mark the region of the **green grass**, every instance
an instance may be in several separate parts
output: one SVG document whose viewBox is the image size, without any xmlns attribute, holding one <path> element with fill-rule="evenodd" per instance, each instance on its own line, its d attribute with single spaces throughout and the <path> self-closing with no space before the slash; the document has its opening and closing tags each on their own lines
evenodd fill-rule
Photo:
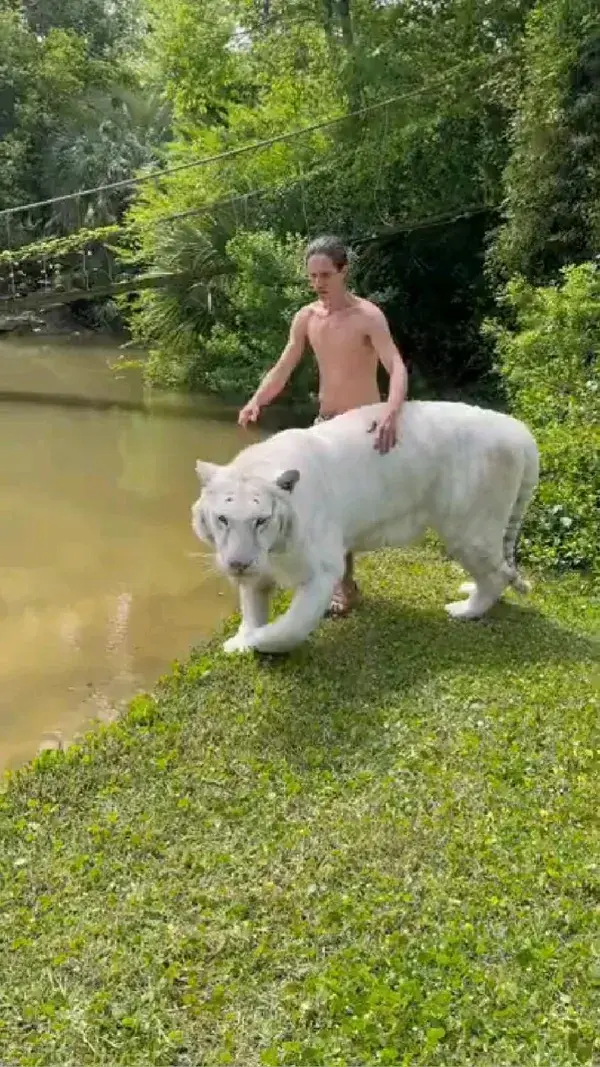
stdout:
<svg viewBox="0 0 600 1067">
<path fill-rule="evenodd" d="M 176 669 L 153 696 L 137 698 L 127 719 L 65 753 L 48 753 L 10 779 L 0 803 L 0 1062 L 12 1065 L 217 1065 L 426 1065 L 430 1067 L 562 1067 L 598 1061 L 597 1029 L 600 986 L 598 787 L 597 604 L 581 579 L 542 582 L 527 603 L 510 596 L 481 624 L 447 622 L 442 604 L 455 596 L 459 577 L 452 566 L 423 551 L 374 557 L 360 565 L 364 602 L 352 619 L 326 622 L 302 648 L 286 660 L 227 659 L 212 647 Z"/>
</svg>

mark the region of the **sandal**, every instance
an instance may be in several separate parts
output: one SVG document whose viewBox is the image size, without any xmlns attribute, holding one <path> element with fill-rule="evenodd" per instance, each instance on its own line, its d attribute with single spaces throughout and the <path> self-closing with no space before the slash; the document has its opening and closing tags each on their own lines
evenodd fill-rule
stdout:
<svg viewBox="0 0 600 1067">
<path fill-rule="evenodd" d="M 339 618 L 347 616 L 354 606 L 359 593 L 358 587 L 356 582 L 352 581 L 350 587 L 350 583 L 342 582 L 337 585 L 334 591 L 329 607 L 326 612 L 326 617 Z"/>
</svg>

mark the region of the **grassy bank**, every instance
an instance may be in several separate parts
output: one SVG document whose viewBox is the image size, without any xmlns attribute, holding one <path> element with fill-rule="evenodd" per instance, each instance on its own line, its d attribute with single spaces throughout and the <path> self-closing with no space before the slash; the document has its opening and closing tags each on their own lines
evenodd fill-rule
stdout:
<svg viewBox="0 0 600 1067">
<path fill-rule="evenodd" d="M 125 721 L 68 753 L 50 753 L 13 778 L 0 802 L 0 1062 L 8 1064 L 172 1065 L 263 1064 L 553 1067 L 592 1062 L 600 992 L 597 701 L 597 615 L 590 590 L 576 578 L 542 584 L 524 605 L 511 596 L 484 623 L 450 624 L 442 604 L 456 595 L 457 571 L 426 552 L 374 557 L 360 566 L 365 600 L 355 617 L 327 624 L 299 651 L 284 661 L 229 660 L 212 650 L 179 667 L 152 698 L 138 698 Z"/>
</svg>

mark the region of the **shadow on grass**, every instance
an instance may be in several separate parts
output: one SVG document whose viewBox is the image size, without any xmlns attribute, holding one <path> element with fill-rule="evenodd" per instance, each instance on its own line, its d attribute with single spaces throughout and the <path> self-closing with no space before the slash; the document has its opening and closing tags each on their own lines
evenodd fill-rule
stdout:
<svg viewBox="0 0 600 1067">
<path fill-rule="evenodd" d="M 296 763 L 315 758 L 315 746 L 335 758 L 352 750 L 377 745 L 392 704 L 395 718 L 409 713 L 432 683 L 458 683 L 466 701 L 488 697 L 491 689 L 500 699 L 509 689 L 525 699 L 528 685 L 535 686 L 549 667 L 570 668 L 592 662 L 598 651 L 594 643 L 549 620 L 534 608 L 507 601 L 498 604 L 484 621 L 466 623 L 449 620 L 443 608 L 419 607 L 385 596 L 366 596 L 354 615 L 344 620 L 326 620 L 304 645 L 287 657 L 256 657 L 260 682 L 260 745 L 266 753 L 282 755 Z M 435 715 L 436 696 L 432 693 L 429 709 L 425 698 L 420 710 Z M 519 674 L 525 675 L 525 692 Z"/>
</svg>

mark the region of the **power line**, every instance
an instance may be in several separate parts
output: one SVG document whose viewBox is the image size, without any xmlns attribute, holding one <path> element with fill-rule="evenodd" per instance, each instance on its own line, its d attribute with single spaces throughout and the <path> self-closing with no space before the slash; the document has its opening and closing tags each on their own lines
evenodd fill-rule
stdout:
<svg viewBox="0 0 600 1067">
<path fill-rule="evenodd" d="M 473 205 L 466 205 L 462 208 L 436 215 L 426 216 L 420 219 L 408 220 L 351 241 L 352 245 L 365 244 L 388 236 L 392 237 L 403 233 L 410 233 L 422 228 L 428 228 L 458 221 L 462 219 L 489 212 L 497 211 L 502 205 L 493 203 L 487 204 L 481 203 Z M 300 184 L 318 173 L 318 169 L 283 186 L 266 186 L 226 199 L 218 200 L 206 205 L 183 212 L 157 217 L 153 222 L 158 223 L 170 222 L 211 213 L 215 210 L 234 205 L 255 197 L 271 195 L 284 195 Z"/>
<path fill-rule="evenodd" d="M 297 138 L 303 135 L 332 127 L 341 123 L 401 102 L 421 96 L 436 87 L 449 81 L 451 75 L 467 67 L 473 67 L 472 61 L 465 61 L 458 64 L 423 86 L 405 93 L 396 95 L 363 107 L 335 118 L 322 121 L 260 141 L 254 142 L 207 157 L 174 166 L 170 168 L 156 168 L 150 173 L 47 199 L 1 210 L 0 218 L 9 218 L 17 213 L 65 202 L 85 196 L 134 186 L 150 181 L 156 181 L 176 173 L 233 158 Z M 499 60 L 507 58 L 507 55 L 495 57 Z M 483 83 L 479 88 L 483 88 L 489 83 Z"/>
<path fill-rule="evenodd" d="M 217 210 L 235 206 L 259 197 L 281 197 L 318 175 L 327 172 L 327 166 L 316 167 L 285 185 L 270 185 L 252 189 L 240 194 L 212 201 L 199 207 L 180 212 L 158 216 L 151 221 L 154 225 L 184 220 L 209 214 Z M 380 239 L 452 222 L 475 215 L 499 210 L 501 204 L 484 204 L 466 205 L 462 208 L 436 215 L 426 216 L 420 219 L 407 220 L 352 240 L 353 245 L 367 244 Z M 109 236 L 109 242 L 132 232 L 124 225 L 116 230 Z M 19 254 L 28 247 L 24 245 L 22 249 L 15 249 L 13 262 L 17 264 L 21 261 Z M 91 231 L 88 241 L 83 243 L 82 247 L 94 240 L 93 235 L 94 231 Z"/>
<path fill-rule="evenodd" d="M 466 205 L 461 209 L 430 216 L 419 219 L 409 220 L 388 227 L 352 241 L 352 245 L 365 245 L 389 237 L 399 236 L 403 234 L 409 234 L 424 229 L 433 228 L 439 225 L 450 224 L 479 215 L 498 211 L 502 205 L 499 203 Z"/>
<path fill-rule="evenodd" d="M 481 214 L 496 211 L 500 208 L 500 204 L 467 205 L 462 210 L 407 221 L 361 237 L 354 238 L 350 243 L 352 250 L 358 246 L 374 243 L 381 239 L 410 233 L 444 224 L 449 224 Z M 67 290 L 61 297 L 57 294 L 56 303 L 60 304 L 80 300 L 92 300 L 119 293 L 138 291 L 144 288 L 155 287 L 157 282 L 167 282 L 173 275 L 168 273 L 163 275 L 146 274 L 111 284 L 107 287 L 100 286 L 82 290 L 74 289 Z M 22 298 L 15 296 L 0 298 L 2 304 L 14 304 L 17 309 L 27 305 L 32 298 L 32 293 Z M 173 218 L 186 217 L 191 214 L 201 214 L 218 205 L 234 202 L 231 200 L 218 202 L 201 209 L 179 215 L 163 217 L 155 221 L 167 221 Z M 262 192 L 286 192 L 292 185 L 278 189 L 271 187 L 266 190 L 255 190 L 245 196 L 256 195 Z M 55 306 L 50 302 L 46 302 L 47 307 Z M 237 197 L 232 200 L 240 200 L 244 197 Z"/>
<path fill-rule="evenodd" d="M 313 176 L 320 171 L 318 167 L 284 186 L 266 186 L 227 198 L 222 198 L 208 203 L 199 207 L 176 213 L 158 216 L 152 220 L 153 225 L 182 220 L 207 214 L 222 208 L 227 208 L 260 196 L 284 194 Z M 114 229 L 106 240 L 101 238 L 99 243 L 107 243 L 127 235 L 131 232 L 127 226 L 122 226 Z M 11 262 L 17 264 L 32 257 L 22 256 L 29 246 L 25 245 L 15 249 L 11 256 Z M 78 250 L 98 239 L 93 236 L 96 231 L 90 230 L 87 238 L 78 249 L 70 249 L 69 252 Z M 50 251 L 50 255 L 61 255 Z M 60 237 L 49 241 L 55 240 L 60 243 Z"/>
<path fill-rule="evenodd" d="M 353 247 L 369 244 L 382 239 L 415 232 L 419 230 L 452 223 L 481 214 L 498 211 L 501 207 L 501 203 L 465 205 L 461 208 L 435 215 L 426 216 L 419 219 L 406 220 L 397 224 L 355 238 L 350 242 Z M 275 196 L 284 196 L 299 184 L 318 173 L 317 169 L 308 175 L 304 175 L 284 186 L 266 186 L 229 198 L 214 201 L 201 207 L 178 213 L 160 216 L 153 220 L 154 224 L 176 221 L 208 214 L 220 208 L 229 207 L 255 197 L 270 195 Z M 111 240 L 127 234 L 128 230 L 124 227 L 111 234 Z M 17 248 L 13 262 L 17 265 L 24 260 L 18 258 L 21 250 Z M 91 235 L 81 248 L 94 239 Z M 60 252 L 55 255 L 60 258 Z"/>
<path fill-rule="evenodd" d="M 327 167 L 317 167 L 284 185 L 272 185 L 256 188 L 232 197 L 216 200 L 202 206 L 173 214 L 159 216 L 152 222 L 157 223 L 176 221 L 192 217 L 208 214 L 217 209 L 236 205 L 257 197 L 271 195 L 284 195 L 298 185 L 302 184 L 322 172 L 326 172 Z"/>
</svg>

